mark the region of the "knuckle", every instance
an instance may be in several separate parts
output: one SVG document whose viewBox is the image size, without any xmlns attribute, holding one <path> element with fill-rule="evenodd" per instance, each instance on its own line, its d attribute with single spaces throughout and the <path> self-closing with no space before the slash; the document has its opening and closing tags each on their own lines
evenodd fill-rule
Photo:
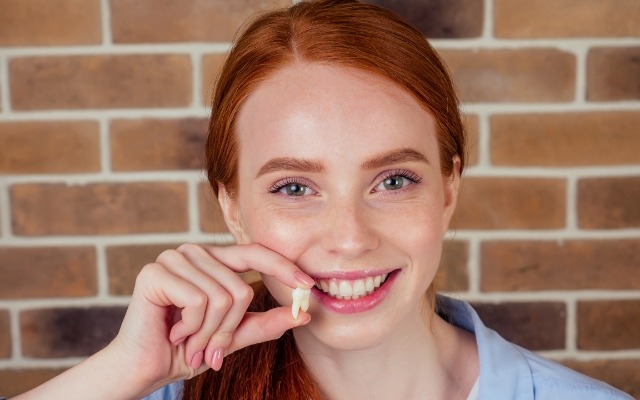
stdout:
<svg viewBox="0 0 640 400">
<path fill-rule="evenodd" d="M 200 247 L 197 245 L 190 243 L 186 243 L 181 245 L 176 249 L 177 252 L 185 254 L 194 254 L 194 253 L 199 251 Z"/>
<path fill-rule="evenodd" d="M 235 297 L 238 302 L 243 304 L 246 305 L 250 304 L 254 296 L 254 292 L 252 288 L 248 285 L 246 284 L 242 284 L 235 292 Z"/>
<path fill-rule="evenodd" d="M 169 263 L 173 262 L 181 257 L 178 251 L 171 249 L 167 249 L 169 250 L 165 250 L 157 257 L 156 262 L 159 263 Z"/>
<path fill-rule="evenodd" d="M 190 304 L 191 306 L 199 309 L 199 308 L 203 308 L 207 305 L 208 301 L 208 300 L 207 296 L 203 293 L 199 291 L 193 293 L 190 298 Z"/>
<path fill-rule="evenodd" d="M 214 299 L 212 307 L 217 312 L 224 312 L 228 311 L 231 307 L 232 303 L 232 296 L 227 293 L 222 293 L 217 295 Z"/>
<path fill-rule="evenodd" d="M 136 283 L 142 281 L 148 280 L 152 280 L 156 276 L 164 269 L 163 266 L 157 263 L 149 263 L 142 267 L 136 278 Z"/>
</svg>

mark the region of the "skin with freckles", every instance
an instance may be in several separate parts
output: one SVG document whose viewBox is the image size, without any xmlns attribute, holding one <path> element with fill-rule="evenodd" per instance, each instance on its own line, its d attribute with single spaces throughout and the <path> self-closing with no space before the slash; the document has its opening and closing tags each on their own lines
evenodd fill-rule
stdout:
<svg viewBox="0 0 640 400">
<path fill-rule="evenodd" d="M 385 297 L 378 305 L 363 312 L 343 314 L 325 307 L 312 295 L 309 312 L 313 316 L 310 323 L 294 330 L 297 346 L 326 395 L 331 398 L 413 398 L 412 393 L 433 393 L 435 398 L 465 398 L 477 375 L 477 355 L 473 338 L 441 320 L 427 303 L 425 294 L 439 266 L 443 238 L 454 210 L 460 177 L 458 161 L 453 176 L 442 176 L 434 120 L 409 94 L 395 84 L 362 71 L 314 63 L 295 63 L 278 71 L 254 90 L 241 108 L 237 122 L 240 155 L 237 195 L 232 198 L 222 189 L 219 195 L 225 217 L 239 243 L 258 243 L 286 257 L 311 277 L 329 277 L 345 273 L 365 274 L 394 271 Z M 265 285 L 280 304 L 291 305 L 291 289 L 269 276 L 264 276 Z M 362 393 L 363 384 L 371 389 L 370 393 Z M 401 396 L 398 388 L 410 391 Z"/>
</svg>

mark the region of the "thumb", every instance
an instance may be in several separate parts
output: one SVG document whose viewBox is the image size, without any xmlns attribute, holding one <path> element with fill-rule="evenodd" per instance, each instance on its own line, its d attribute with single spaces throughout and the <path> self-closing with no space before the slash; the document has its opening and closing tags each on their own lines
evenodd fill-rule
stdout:
<svg viewBox="0 0 640 400">
<path fill-rule="evenodd" d="M 226 352 L 227 355 L 235 351 L 251 345 L 277 339 L 283 335 L 287 330 L 307 324 L 311 319 L 310 314 L 300 311 L 297 319 L 293 318 L 290 307 L 278 307 L 265 312 L 247 312 L 235 331 L 231 342 Z"/>
</svg>

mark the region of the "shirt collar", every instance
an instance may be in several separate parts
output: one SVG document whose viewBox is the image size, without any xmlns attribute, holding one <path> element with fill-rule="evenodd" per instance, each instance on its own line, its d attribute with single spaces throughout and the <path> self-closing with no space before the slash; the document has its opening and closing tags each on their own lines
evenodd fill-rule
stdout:
<svg viewBox="0 0 640 400">
<path fill-rule="evenodd" d="M 439 295 L 437 301 L 439 314 L 448 322 L 455 326 L 475 334 L 479 357 L 480 380 L 479 385 L 479 399 L 510 400 L 516 398 L 520 400 L 533 400 L 534 398 L 531 370 L 528 363 L 516 346 L 508 342 L 497 333 L 483 324 L 475 310 L 466 302 Z"/>
</svg>

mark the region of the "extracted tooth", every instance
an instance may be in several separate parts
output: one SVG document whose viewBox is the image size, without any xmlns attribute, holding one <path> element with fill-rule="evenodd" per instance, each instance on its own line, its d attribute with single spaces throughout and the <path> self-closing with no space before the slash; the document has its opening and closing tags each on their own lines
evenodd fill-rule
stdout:
<svg viewBox="0 0 640 400">
<path fill-rule="evenodd" d="M 292 306 L 292 314 L 294 319 L 298 319 L 299 310 L 302 309 L 304 313 L 308 310 L 311 291 L 310 289 L 295 288 L 292 292 L 292 297 L 293 301 Z"/>
</svg>

